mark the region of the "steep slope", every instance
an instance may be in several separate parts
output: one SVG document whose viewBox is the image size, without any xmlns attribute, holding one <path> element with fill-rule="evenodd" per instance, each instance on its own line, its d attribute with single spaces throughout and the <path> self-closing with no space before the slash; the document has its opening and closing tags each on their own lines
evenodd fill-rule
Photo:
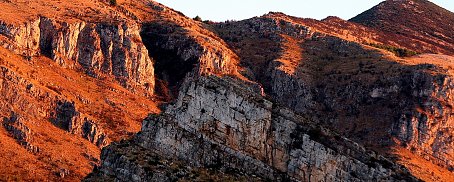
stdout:
<svg viewBox="0 0 454 182">
<path fill-rule="evenodd" d="M 0 110 L 1 123 L 0 132 L 1 157 L 0 180 L 80 180 L 94 168 L 94 173 L 87 177 L 88 181 L 110 180 L 131 181 L 158 180 L 199 180 L 352 181 L 385 181 L 402 180 L 453 181 L 454 146 L 452 120 L 453 58 L 449 56 L 422 54 L 412 58 L 405 57 L 417 53 L 438 53 L 453 54 L 450 38 L 418 33 L 417 27 L 399 27 L 412 30 L 405 34 L 330 17 L 322 21 L 292 17 L 279 13 L 273 13 L 243 21 L 207 24 L 193 20 L 174 10 L 152 1 L 132 0 L 118 0 L 115 5 L 106 0 L 76 0 L 71 3 L 51 0 L 29 1 L 8 0 L 0 2 L 3 9 L 0 18 Z M 437 9 L 418 1 L 418 8 L 432 8 L 434 14 Z M 158 104 L 167 105 L 160 115 Z M 443 36 L 450 33 L 442 26 Z M 150 113 L 143 123 L 140 131 L 140 122 Z M 99 161 L 100 148 L 121 140 L 102 149 Z M 448 17 L 450 12 L 440 12 Z"/>
<path fill-rule="evenodd" d="M 397 180 L 416 181 L 406 169 L 393 163 L 385 158 L 367 150 L 353 142 L 319 126 L 308 119 L 295 113 L 288 109 L 277 106 L 272 102 L 264 98 L 258 93 L 251 92 L 241 81 L 227 77 L 207 76 L 209 77 L 188 78 L 181 88 L 177 101 L 168 107 L 165 112 L 160 115 L 150 115 L 143 123 L 142 130 L 129 145 L 139 145 L 125 154 L 119 145 L 113 145 L 103 149 L 102 157 L 103 163 L 93 176 L 103 176 L 122 181 L 145 181 L 149 180 L 168 181 L 168 177 L 160 175 L 160 171 L 148 171 L 147 168 L 156 168 L 159 164 L 143 164 L 139 159 L 129 156 L 132 152 L 136 156 L 144 155 L 144 151 L 152 151 L 167 159 L 179 160 L 191 167 L 204 168 L 209 168 L 222 171 L 235 171 L 239 174 L 256 175 L 266 180 L 279 181 L 364 181 Z"/>
<path fill-rule="evenodd" d="M 0 180 L 24 180 L 57 181 L 63 178 L 70 181 L 79 180 L 89 172 L 99 161 L 100 149 L 113 141 L 120 141 L 139 131 L 141 122 L 147 114 L 159 112 L 158 106 L 163 100 L 169 86 L 161 81 L 177 83 L 190 71 L 197 70 L 197 74 L 235 75 L 237 57 L 219 37 L 204 28 L 202 24 L 184 16 L 180 13 L 151 1 L 117 1 L 117 6 L 109 5 L 109 1 L 85 0 L 78 0 L 70 2 L 45 0 L 39 1 L 12 1 L 0 1 L 2 9 L 0 16 L 0 64 L 1 68 L 0 81 L 0 104 L 2 157 L 0 159 L 2 166 Z M 167 76 L 176 72 L 170 66 L 186 64 L 188 69 L 177 70 L 179 76 L 175 79 L 168 80 Z M 146 27 L 158 25 L 163 29 L 175 27 L 176 32 L 161 32 Z M 161 70 L 155 72 L 155 64 Z M 177 41 L 162 41 L 170 38 Z M 160 84 L 155 88 L 155 79 Z M 173 53 L 167 57 L 166 51 Z M 15 158 L 10 156 L 25 156 L 20 158 Z"/>
<path fill-rule="evenodd" d="M 449 47 L 444 47 L 444 43 L 417 39 L 373 28 L 331 17 L 321 21 L 291 17 L 280 13 L 271 13 L 263 16 L 236 22 L 214 23 L 209 26 L 239 55 L 239 73 L 263 86 L 264 92 L 251 87 L 251 82 L 228 77 L 190 75 L 180 89 L 179 98 L 160 115 L 151 115 L 144 121 L 141 132 L 128 142 L 131 152 L 123 152 L 122 146 L 114 145 L 104 149 L 102 156 L 102 165 L 91 176 L 106 177 L 113 179 L 138 181 L 147 179 L 170 180 L 160 175 L 146 172 L 148 168 L 155 168 L 157 164 L 145 164 L 134 156 L 144 155 L 145 151 L 198 169 L 209 168 L 218 171 L 236 171 L 240 174 L 256 175 L 268 180 L 286 181 L 331 180 L 417 180 L 412 176 L 429 181 L 452 181 L 453 150 L 451 108 L 452 76 L 452 57 L 426 54 L 413 58 L 406 58 L 416 51 L 422 53 L 442 53 L 453 54 Z M 183 31 L 173 28 L 159 29 L 162 25 L 153 25 L 154 32 L 177 33 Z M 411 175 L 402 167 L 394 163 L 404 164 L 410 171 Z M 361 145 L 378 152 L 367 152 Z M 169 51 L 170 55 L 179 55 L 179 51 Z M 176 42 L 172 39 L 165 37 L 164 42 Z M 165 168 L 156 174 L 169 173 Z M 376 153 L 392 158 L 392 160 L 380 157 Z M 163 36 L 150 36 L 158 41 Z M 370 172 L 355 171 L 363 168 Z"/>
<path fill-rule="evenodd" d="M 436 53 L 439 52 L 452 55 L 454 51 L 454 13 L 453 13 L 426 0 L 387 0 L 372 8 L 349 20 L 353 22 L 359 23 L 372 28 L 389 33 L 401 35 L 409 39 L 414 39 L 429 44 L 431 49 Z"/>
<path fill-rule="evenodd" d="M 328 17 L 320 21 L 318 20 L 307 18 L 301 18 L 289 16 L 281 13 L 272 12 L 262 17 L 283 20 L 283 21 L 310 27 L 314 31 L 342 38 L 343 39 L 391 51 L 397 55 L 403 57 L 410 56 L 419 53 L 440 53 L 450 55 L 454 55 L 454 51 L 452 50 L 451 46 L 447 46 L 446 42 L 440 41 L 430 36 L 421 35 L 424 39 L 420 39 L 416 37 L 408 36 L 402 34 L 397 31 L 392 32 L 383 30 L 379 27 L 372 27 L 351 21 L 343 20 L 337 17 Z M 400 25 L 392 25 L 395 27 Z"/>
<path fill-rule="evenodd" d="M 0 34 L 2 46 L 22 55 L 29 57 L 40 54 L 46 55 L 62 66 L 68 68 L 80 68 L 92 75 L 105 74 L 114 75 L 124 87 L 132 90 L 145 89 L 153 96 L 155 81 L 153 61 L 149 56 L 145 46 L 148 46 L 151 55 L 163 60 L 156 60 L 160 63 L 169 61 L 161 57 L 160 51 L 175 51 L 182 61 L 189 62 L 194 58 L 198 61 L 189 64 L 200 64 L 201 73 L 234 74 L 236 70 L 234 65 L 236 61 L 236 55 L 228 49 L 223 41 L 211 32 L 205 29 L 202 24 L 184 16 L 180 13 L 154 2 L 134 1 L 118 1 L 116 6 L 110 6 L 107 2 L 91 0 L 80 0 L 70 3 L 60 3 L 53 1 L 43 1 L 23 2 L 14 1 L 0 2 L 5 8 L 5 12 L 0 17 Z M 165 42 L 155 39 L 166 39 L 165 35 L 173 39 L 181 39 L 183 40 Z M 31 10 L 26 13 L 20 14 L 17 12 Z M 153 31 L 168 31 L 166 32 L 151 32 Z M 167 69 L 165 65 L 161 70 Z M 153 30 L 158 25 L 159 29 Z M 143 41 L 142 36 L 147 40 Z"/>
<path fill-rule="evenodd" d="M 100 150 L 97 146 L 101 147 L 107 145 L 111 140 L 115 141 L 129 136 L 140 128 L 139 122 L 149 111 L 158 112 L 155 102 L 136 95 L 117 84 L 112 77 L 92 78 L 80 72 L 64 69 L 46 57 L 35 57 L 30 61 L 14 54 L 10 51 L 0 48 L 0 92 L 2 96 L 0 102 L 2 123 L 1 132 L 2 138 L 9 138 L 0 141 L 3 151 L 1 159 L 2 166 L 11 166 L 1 168 L 2 179 L 35 180 L 56 180 L 60 177 L 64 177 L 70 180 L 76 180 L 86 175 L 97 162 Z M 17 158 L 12 156 L 23 156 L 26 158 Z M 12 143 L 14 138 L 17 142 Z"/>
<path fill-rule="evenodd" d="M 357 24 L 345 23 L 352 26 L 352 31 L 328 31 L 330 26 L 340 27 L 325 22 L 345 22 L 331 18 L 321 22 L 304 20 L 286 16 L 280 13 L 274 13 L 238 22 L 227 22 L 214 25 L 217 31 L 232 47 L 240 57 L 240 63 L 245 69 L 245 75 L 264 86 L 265 92 L 277 102 L 284 105 L 325 125 L 337 132 L 385 155 L 396 155 L 393 147 L 406 148 L 419 156 L 418 161 L 426 162 L 428 167 L 432 162 L 438 165 L 436 177 L 449 182 L 453 177 L 448 170 L 452 170 L 452 123 L 450 106 L 452 102 L 450 95 L 451 89 L 452 67 L 447 66 L 453 61 L 450 56 L 424 55 L 417 64 L 413 64 L 413 58 L 399 58 L 386 51 L 374 48 L 362 42 L 381 40 L 374 35 L 363 34 L 368 28 Z M 409 159 L 409 156 L 397 156 L 401 159 Z M 398 154 L 407 155 L 406 151 Z"/>
<path fill-rule="evenodd" d="M 60 3 L 53 1 L 34 1 L 30 2 L 16 1 L 6 1 L 0 2 L 5 9 L 0 18 L 0 33 L 3 46 L 19 54 L 29 57 L 40 54 L 45 55 L 64 67 L 81 69 L 94 76 L 103 73 L 115 76 L 124 87 L 130 87 L 135 89 L 146 89 L 152 96 L 154 89 L 154 67 L 146 49 L 141 40 L 140 34 L 140 24 L 107 4 L 99 1 L 89 1 L 79 0 L 69 3 Z"/>
<path fill-rule="evenodd" d="M 234 52 L 229 49 L 227 44 L 213 32 L 208 29 L 205 24 L 195 21 L 172 9 L 155 2 L 143 2 L 139 1 L 131 3 L 131 1 L 126 1 L 120 5 L 124 10 L 132 14 L 142 22 L 142 28 L 141 35 L 145 45 L 149 51 L 149 55 L 155 59 L 156 75 L 157 84 L 156 91 L 163 99 L 168 101 L 174 99 L 176 93 L 185 75 L 193 70 L 197 70 L 195 74 L 235 75 L 238 77 L 243 77 L 237 73 L 238 56 Z"/>
</svg>

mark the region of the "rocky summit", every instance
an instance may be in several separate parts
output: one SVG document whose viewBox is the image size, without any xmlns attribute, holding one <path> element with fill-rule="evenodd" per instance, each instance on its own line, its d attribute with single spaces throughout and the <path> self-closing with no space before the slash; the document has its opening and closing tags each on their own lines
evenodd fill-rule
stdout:
<svg viewBox="0 0 454 182">
<path fill-rule="evenodd" d="M 0 0 L 0 181 L 446 181 L 454 181 L 454 56 L 453 13 L 426 0 L 387 0 L 349 20 L 332 16 L 321 20 L 290 16 L 280 12 L 270 12 L 264 15 L 237 21 L 216 22 L 194 19 L 154 1 L 134 0 L 76 0 L 70 1 L 38 0 L 34 1 Z"/>
</svg>

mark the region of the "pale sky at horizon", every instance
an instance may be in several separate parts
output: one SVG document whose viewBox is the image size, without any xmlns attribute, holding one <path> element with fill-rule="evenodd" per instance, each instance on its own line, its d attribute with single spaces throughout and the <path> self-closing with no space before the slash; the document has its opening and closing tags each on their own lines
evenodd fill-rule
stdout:
<svg viewBox="0 0 454 182">
<path fill-rule="evenodd" d="M 324 19 L 328 16 L 337 16 L 343 19 L 347 20 L 369 9 L 383 1 L 384 0 L 278 0 L 197 0 L 154 0 L 183 13 L 189 17 L 194 17 L 198 15 L 204 20 L 222 21 L 229 20 L 240 20 L 262 15 L 272 11 L 282 12 L 289 15 L 306 18 Z M 430 1 L 454 13 L 454 0 L 432 0 Z"/>
</svg>

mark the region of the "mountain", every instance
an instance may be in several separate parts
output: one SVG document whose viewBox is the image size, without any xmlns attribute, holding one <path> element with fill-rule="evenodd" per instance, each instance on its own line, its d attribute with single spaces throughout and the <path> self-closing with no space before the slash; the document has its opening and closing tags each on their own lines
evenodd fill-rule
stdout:
<svg viewBox="0 0 454 182">
<path fill-rule="evenodd" d="M 395 34 L 404 36 L 407 39 L 412 39 L 421 42 L 423 47 L 430 47 L 434 53 L 442 53 L 452 55 L 454 51 L 454 35 L 453 30 L 454 14 L 451 12 L 427 0 L 387 0 L 349 20 L 349 21 L 359 23 L 368 27 L 380 30 L 387 33 Z"/>
<path fill-rule="evenodd" d="M 112 6 L 107 1 L 81 0 L 67 2 L 45 1 L 27 1 L 0 1 L 2 9 L 0 17 L 0 58 L 1 62 L 0 91 L 2 96 L 0 100 L 1 135 L 0 180 L 47 180 L 58 181 L 63 177 L 67 180 L 79 180 L 86 176 L 99 161 L 100 149 L 112 142 L 128 138 L 140 130 L 141 121 L 150 113 L 160 113 L 158 106 L 170 97 L 169 80 L 174 86 L 190 70 L 197 67 L 199 73 L 228 74 L 235 74 L 235 56 L 219 38 L 200 24 L 171 9 L 153 2 L 135 1 L 117 1 L 122 5 Z M 166 61 L 183 61 L 189 68 L 175 68 L 174 62 Z M 181 70 L 180 74 L 174 76 L 175 69 Z M 167 57 L 168 51 L 172 55 Z"/>
<path fill-rule="evenodd" d="M 240 21 L 214 22 L 194 20 L 175 10 L 153 1 L 129 0 L 76 0 L 71 3 L 51 0 L 27 1 L 9 0 L 1 1 L 0 28 L 0 114 L 2 126 L 0 132 L 0 181 L 173 181 L 177 180 L 200 181 L 408 181 L 454 181 L 454 157 L 453 122 L 454 60 L 449 18 L 454 14 L 427 1 L 386 1 L 348 21 L 335 17 L 318 20 L 294 17 L 275 12 Z"/>
</svg>

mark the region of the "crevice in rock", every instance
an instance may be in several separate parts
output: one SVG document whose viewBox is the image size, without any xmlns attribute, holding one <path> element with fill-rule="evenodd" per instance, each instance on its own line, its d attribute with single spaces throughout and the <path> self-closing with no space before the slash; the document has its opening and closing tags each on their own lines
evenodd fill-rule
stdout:
<svg viewBox="0 0 454 182">
<path fill-rule="evenodd" d="M 53 46 L 52 48 L 53 36 L 53 32 L 55 32 L 55 28 L 51 20 L 47 18 L 43 17 L 40 17 L 39 22 L 39 28 L 40 32 L 39 42 L 40 54 L 41 54 L 52 59 L 52 52 Z"/>
</svg>

